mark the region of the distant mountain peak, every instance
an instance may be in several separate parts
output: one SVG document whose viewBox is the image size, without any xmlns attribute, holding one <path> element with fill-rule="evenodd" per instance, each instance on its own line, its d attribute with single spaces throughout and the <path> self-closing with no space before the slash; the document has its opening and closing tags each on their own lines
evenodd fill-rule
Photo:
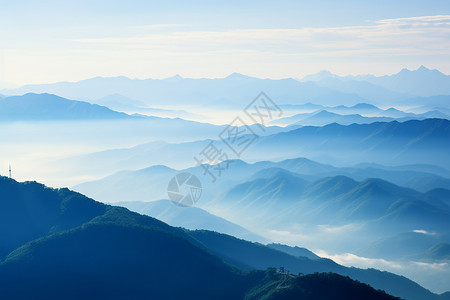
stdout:
<svg viewBox="0 0 450 300">
<path fill-rule="evenodd" d="M 392 74 L 394 75 L 403 74 L 412 72 L 414 72 L 406 68 L 402 68 L 397 74 Z"/>
<path fill-rule="evenodd" d="M 426 67 L 422 65 L 415 71 L 430 71 L 430 69 L 426 68 Z"/>
<path fill-rule="evenodd" d="M 178 74 L 177 74 L 171 77 L 166 78 L 165 80 L 171 80 L 173 81 L 185 79 L 183 77 Z"/>
<path fill-rule="evenodd" d="M 377 109 L 379 108 L 371 104 L 367 103 L 359 103 L 355 105 L 350 108 L 359 109 Z"/>
<path fill-rule="evenodd" d="M 317 73 L 305 76 L 301 79 L 299 80 L 304 82 L 307 81 L 320 81 L 329 78 L 336 78 L 340 77 L 336 75 L 327 70 L 322 70 Z"/>
<path fill-rule="evenodd" d="M 333 113 L 326 110 L 321 110 L 315 114 L 313 115 L 316 117 L 331 117 L 338 116 L 338 114 Z"/>
<path fill-rule="evenodd" d="M 148 167 L 137 171 L 142 172 L 147 172 L 151 171 L 158 172 L 165 172 L 170 171 L 168 172 L 176 171 L 176 170 L 171 168 L 164 165 L 155 165 Z"/>
<path fill-rule="evenodd" d="M 317 73 L 315 74 L 319 75 L 323 75 L 334 76 L 336 76 L 328 70 L 322 70 Z"/>
<path fill-rule="evenodd" d="M 400 69 L 402 70 L 396 74 L 392 74 L 394 75 L 405 74 L 422 74 L 425 76 L 430 73 L 433 72 L 431 73 L 441 74 L 445 76 L 446 75 L 436 69 L 430 69 L 426 67 L 423 65 L 422 65 L 415 70 L 411 70 L 407 68 Z"/>
<path fill-rule="evenodd" d="M 47 93 L 38 93 L 31 92 L 21 95 L 24 97 L 47 97 L 62 98 L 58 96 L 53 94 Z"/>
<path fill-rule="evenodd" d="M 246 79 L 250 79 L 254 78 L 240 73 L 235 72 L 225 77 L 225 79 L 238 80 Z"/>
<path fill-rule="evenodd" d="M 385 112 L 402 112 L 397 109 L 392 107 L 391 107 L 387 109 L 386 108 Z"/>
</svg>

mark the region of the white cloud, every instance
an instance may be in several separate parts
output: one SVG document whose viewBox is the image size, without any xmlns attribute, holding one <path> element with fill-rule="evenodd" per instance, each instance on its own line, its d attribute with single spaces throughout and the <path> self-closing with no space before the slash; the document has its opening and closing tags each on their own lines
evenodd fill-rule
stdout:
<svg viewBox="0 0 450 300">
<path fill-rule="evenodd" d="M 114 38 L 77 39 L 76 42 L 130 49 L 136 46 L 140 49 L 172 51 L 176 52 L 189 51 L 197 51 L 204 52 L 230 50 L 243 50 L 277 54 L 326 55 L 343 55 L 368 53 L 372 54 L 377 53 L 381 55 L 398 54 L 400 50 L 402 55 L 408 54 L 412 55 L 437 53 L 441 54 L 450 47 L 450 16 L 446 15 L 409 18 L 380 20 L 369 26 L 332 27 L 326 28 L 276 29 L 248 29 L 224 31 L 197 31 L 175 32 L 167 34 L 153 34 L 141 36 Z"/>
<path fill-rule="evenodd" d="M 450 264 L 447 262 L 441 262 L 431 263 L 412 261 L 392 261 L 384 259 L 363 257 L 350 253 L 331 254 L 323 250 L 313 251 L 319 256 L 331 259 L 338 263 L 348 267 L 369 268 L 373 268 L 405 276 L 408 278 L 413 280 L 425 287 L 436 293 L 442 293 L 446 291 L 450 283 Z"/>
<path fill-rule="evenodd" d="M 396 262 L 389 261 L 384 259 L 378 259 L 362 257 L 351 253 L 335 254 L 330 254 L 323 250 L 318 250 L 314 252 L 320 256 L 334 260 L 336 262 L 345 266 L 350 266 L 362 268 L 370 268 L 393 269 L 401 269 L 404 267 L 400 263 Z"/>
<path fill-rule="evenodd" d="M 430 270 L 443 271 L 447 270 L 449 266 L 450 265 L 446 262 L 438 263 L 433 263 L 415 262 L 411 262 L 414 264 L 424 269 Z"/>
<path fill-rule="evenodd" d="M 281 230 L 269 229 L 266 235 L 269 239 L 277 242 L 281 242 L 293 245 L 297 243 L 295 242 L 309 240 L 310 238 L 308 235 L 297 232 L 293 232 L 285 230 Z"/>
<path fill-rule="evenodd" d="M 319 228 L 326 233 L 341 234 L 360 229 L 362 225 L 354 224 L 345 224 L 347 225 L 338 226 L 334 226 L 334 227 L 326 225 L 319 225 Z"/>
<path fill-rule="evenodd" d="M 427 235 L 436 235 L 436 233 L 434 232 L 429 232 L 425 230 L 413 230 L 413 232 L 418 233 L 424 234 Z"/>
</svg>

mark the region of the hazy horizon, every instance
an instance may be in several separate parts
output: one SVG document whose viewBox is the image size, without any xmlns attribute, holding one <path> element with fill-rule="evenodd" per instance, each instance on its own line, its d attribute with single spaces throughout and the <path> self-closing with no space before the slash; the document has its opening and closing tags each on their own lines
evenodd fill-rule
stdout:
<svg viewBox="0 0 450 300">
<path fill-rule="evenodd" d="M 188 5 L 182 1 L 172 1 L 162 4 L 152 1 L 133 1 L 134 6 L 117 3 L 111 6 L 101 1 L 82 1 L 59 3 L 55 1 L 34 2 L 30 1 L 13 2 L 1 0 L 0 26 L 9 30 L 3 31 L 0 41 L 0 88 L 36 83 L 48 83 L 60 81 L 76 81 L 97 76 L 109 77 L 122 75 L 132 78 L 166 78 L 178 74 L 187 78 L 220 78 L 235 72 L 262 78 L 298 78 L 326 69 L 339 75 L 366 74 L 382 75 L 395 73 L 403 68 L 416 69 L 421 65 L 439 69 L 446 74 L 450 74 L 450 41 L 448 37 L 450 29 L 450 9 L 445 1 L 431 1 L 426 4 L 420 1 L 386 1 L 374 3 L 349 2 L 345 3 L 324 0 L 311 3 L 296 1 L 280 1 L 276 3 L 256 1 L 240 3 L 197 1 Z M 226 18 L 227 13 L 233 17 Z"/>
<path fill-rule="evenodd" d="M 436 70 L 445 75 L 450 77 L 450 73 L 447 74 L 443 72 L 438 68 L 429 68 L 421 63 L 420 65 L 415 68 L 410 68 L 403 67 L 397 70 L 387 73 L 374 74 L 369 72 L 367 73 L 335 73 L 330 71 L 326 69 L 323 69 L 313 73 L 309 73 L 299 77 L 263 77 L 253 76 L 246 74 L 237 72 L 233 72 L 227 75 L 219 77 L 186 77 L 179 75 L 181 74 L 176 73 L 167 77 L 130 77 L 125 75 L 105 76 L 97 75 L 99 76 L 88 77 L 77 80 L 69 81 L 64 80 L 51 82 L 32 82 L 24 84 L 18 85 L 12 85 L 8 87 L 4 87 L 0 86 L 0 90 L 2 89 L 6 90 L 19 88 L 24 86 L 33 85 L 40 85 L 60 83 L 74 83 L 91 79 L 100 78 L 120 78 L 122 77 L 133 80 L 147 80 L 151 79 L 158 80 L 163 80 L 176 78 L 185 79 L 224 79 L 233 75 L 237 74 L 252 78 L 265 79 L 277 80 L 284 79 L 290 79 L 301 80 L 306 77 L 311 75 L 315 75 L 324 72 L 329 72 L 334 75 L 341 77 L 361 76 L 372 75 L 378 77 L 384 76 L 388 76 L 396 74 L 403 70 L 416 71 L 422 67 L 432 71 Z"/>
</svg>

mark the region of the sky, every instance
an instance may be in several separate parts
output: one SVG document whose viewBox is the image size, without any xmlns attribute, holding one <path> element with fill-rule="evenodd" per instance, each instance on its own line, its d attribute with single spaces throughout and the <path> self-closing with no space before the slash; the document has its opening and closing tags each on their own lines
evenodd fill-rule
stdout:
<svg viewBox="0 0 450 300">
<path fill-rule="evenodd" d="M 131 78 L 165 78 L 178 74 L 184 77 L 198 78 L 203 77 L 213 78 L 226 76 L 234 72 L 262 78 L 299 78 L 325 69 L 340 75 L 372 74 L 379 75 L 396 73 L 403 68 L 416 69 L 421 65 L 450 74 L 450 1 L 444 1 L 317 1 L 132 1 L 101 1 L 97 0 L 61 1 L 0 1 L 0 88 L 20 86 L 25 84 L 80 80 L 98 76 L 127 76 Z"/>
</svg>

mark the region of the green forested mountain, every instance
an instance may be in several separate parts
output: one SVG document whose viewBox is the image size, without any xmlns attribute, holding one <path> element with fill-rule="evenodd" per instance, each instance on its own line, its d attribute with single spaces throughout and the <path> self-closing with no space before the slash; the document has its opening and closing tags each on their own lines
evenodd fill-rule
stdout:
<svg viewBox="0 0 450 300">
<path fill-rule="evenodd" d="M 346 270 L 353 279 L 357 271 L 340 266 L 329 260 L 312 260 L 305 257 L 295 257 L 262 245 L 207 231 L 194 232 L 170 226 L 153 218 L 131 212 L 124 208 L 105 205 L 66 189 L 51 189 L 35 182 L 19 183 L 11 179 L 0 177 L 0 188 L 1 227 L 0 243 L 4 254 L 0 266 L 0 298 L 5 299 L 93 299 L 97 298 L 120 299 L 139 299 L 148 297 L 154 299 L 259 299 L 301 299 L 307 295 L 316 299 L 329 299 L 329 292 L 333 292 L 337 299 L 390 299 L 391 297 L 368 286 L 337 275 L 294 276 L 280 286 L 282 278 L 286 274 L 276 275 L 266 267 L 285 267 L 293 272 L 310 273 L 317 271 L 328 271 L 332 268 Z M 379 277 L 390 278 L 391 284 L 398 285 L 397 295 L 406 294 L 403 284 L 408 290 L 412 285 L 417 296 L 439 299 L 438 295 L 433 294 L 409 280 L 392 274 L 380 272 Z M 371 283 L 369 273 L 361 281 Z M 224 246 L 217 252 L 218 243 Z M 264 266 L 263 260 L 272 257 Z M 249 271 L 252 269 L 264 269 L 259 271 Z M 326 287 L 326 291 L 319 287 Z"/>
</svg>

